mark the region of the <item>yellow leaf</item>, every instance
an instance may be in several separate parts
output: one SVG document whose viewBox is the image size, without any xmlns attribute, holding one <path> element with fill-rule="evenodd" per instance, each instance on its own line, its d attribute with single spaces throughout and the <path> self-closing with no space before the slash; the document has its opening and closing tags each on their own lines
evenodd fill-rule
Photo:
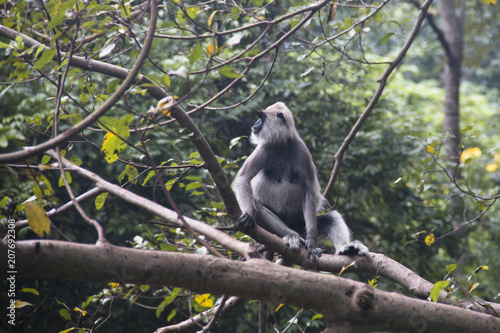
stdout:
<svg viewBox="0 0 500 333">
<path fill-rule="evenodd" d="M 495 163 L 491 163 L 487 165 L 486 164 L 485 170 L 489 172 L 493 172 L 499 169 L 499 165 L 498 165 Z"/>
<path fill-rule="evenodd" d="M 436 154 L 436 150 L 432 147 L 431 146 L 427 146 L 427 152 L 431 154 Z"/>
<path fill-rule="evenodd" d="M 480 148 L 476 147 L 470 147 L 472 148 L 465 149 L 462 153 L 460 157 L 460 161 L 463 162 L 467 160 L 468 159 L 470 159 L 478 157 L 482 155 Z"/>
<path fill-rule="evenodd" d="M 357 262 L 355 261 L 352 262 L 348 265 L 343 267 L 339 273 L 338 276 L 339 276 L 348 268 L 352 266 Z"/>
<path fill-rule="evenodd" d="M 216 46 L 215 45 L 215 49 L 213 44 L 209 44 L 206 48 L 209 54 L 212 55 L 216 54 L 218 52 L 219 48 Z"/>
<path fill-rule="evenodd" d="M 474 272 L 475 273 L 477 273 L 481 271 L 482 270 L 489 270 L 489 266 L 487 265 L 482 265 L 478 267 Z"/>
<path fill-rule="evenodd" d="M 46 213 L 44 209 L 40 207 L 34 202 L 27 202 L 24 209 L 28 219 L 30 228 L 41 238 L 44 236 L 44 233 L 48 235 L 50 231 L 51 222 L 49 218 L 45 215 Z"/>
<path fill-rule="evenodd" d="M 114 162 L 118 160 L 118 155 L 114 152 L 118 150 L 119 150 L 120 144 L 124 143 L 123 142 L 122 140 L 118 138 L 114 133 L 109 132 L 105 134 L 103 141 L 103 145 L 101 150 L 105 153 L 105 158 L 108 163 L 108 164 L 112 164 Z"/>
<path fill-rule="evenodd" d="M 430 234 L 426 236 L 425 240 L 425 244 L 428 246 L 430 246 L 434 243 L 435 239 L 435 237 L 433 233 L 430 233 Z"/>
<path fill-rule="evenodd" d="M 15 300 L 15 308 L 21 308 L 27 306 L 34 306 L 30 303 L 18 300 Z"/>
<path fill-rule="evenodd" d="M 130 136 L 129 126 L 131 121 L 133 120 L 134 116 L 133 114 L 127 114 L 119 119 L 116 123 L 116 129 L 109 128 L 115 131 L 117 135 L 111 132 L 106 133 L 103 140 L 103 145 L 101 150 L 105 153 L 105 157 L 106 161 L 110 164 L 119 159 L 117 153 L 124 149 L 128 144 L 120 138 L 126 139 Z M 110 118 L 112 122 L 115 119 Z"/>
<path fill-rule="evenodd" d="M 275 312 L 279 312 L 277 311 L 285 304 L 281 303 L 275 310 Z"/>
<path fill-rule="evenodd" d="M 474 284 L 469 291 L 470 292 L 471 292 L 476 289 L 479 285 L 479 282 L 478 282 Z"/>
<path fill-rule="evenodd" d="M 87 313 L 88 312 L 77 307 L 76 306 L 73 310 L 73 311 L 78 312 L 79 312 L 83 315 L 81 316 L 85 316 Z"/>
<path fill-rule="evenodd" d="M 200 306 L 205 307 L 213 307 L 213 300 L 210 298 L 211 294 L 205 294 L 201 295 L 197 295 L 195 298 L 195 300 Z"/>
<path fill-rule="evenodd" d="M 209 29 L 212 25 L 213 19 L 215 15 L 218 11 L 216 11 L 218 10 L 214 11 L 211 15 L 208 20 L 208 23 Z"/>
</svg>

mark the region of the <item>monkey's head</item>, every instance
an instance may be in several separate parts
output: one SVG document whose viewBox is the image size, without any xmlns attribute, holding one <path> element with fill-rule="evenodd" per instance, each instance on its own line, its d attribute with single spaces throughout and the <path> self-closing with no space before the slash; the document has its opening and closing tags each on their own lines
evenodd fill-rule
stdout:
<svg viewBox="0 0 500 333">
<path fill-rule="evenodd" d="M 284 142 L 297 136 L 298 135 L 295 128 L 293 116 L 291 112 L 284 103 L 278 102 L 261 111 L 257 111 L 259 118 L 252 128 L 251 141 L 256 144 L 264 144 L 268 143 L 273 144 Z"/>
</svg>

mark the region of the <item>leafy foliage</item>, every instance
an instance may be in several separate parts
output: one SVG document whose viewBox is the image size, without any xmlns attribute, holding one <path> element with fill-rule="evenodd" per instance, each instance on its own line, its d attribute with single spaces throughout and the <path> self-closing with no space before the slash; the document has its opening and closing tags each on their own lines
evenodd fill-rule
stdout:
<svg viewBox="0 0 500 333">
<path fill-rule="evenodd" d="M 500 285 L 493 272 L 499 272 L 500 230 L 498 195 L 500 188 L 500 115 L 497 50 L 499 6 L 468 7 L 465 67 L 469 73 L 462 87 L 462 160 L 459 166 L 464 178 L 454 183 L 445 176 L 442 150 L 443 93 L 440 80 L 442 51 L 430 30 L 425 29 L 398 72 L 392 76 L 382 98 L 343 158 L 342 172 L 335 191 L 326 199 L 344 214 L 356 236 L 374 250 L 395 258 L 431 281 L 437 281 L 430 297 L 435 300 L 443 288 L 466 290 L 464 294 L 491 300 L 498 296 Z M 160 15 L 153 47 L 141 72 L 185 107 L 205 135 L 229 178 L 233 177 L 251 148 L 245 139 L 255 118 L 249 110 L 261 108 L 280 100 L 286 102 L 296 117 L 296 126 L 314 156 L 322 186 L 328 182 L 335 153 L 369 101 L 384 68 L 404 42 L 416 12 L 407 2 L 387 5 L 326 4 L 307 17 L 315 3 L 294 0 L 274 2 L 263 0 L 227 2 L 166 1 L 159 3 Z M 69 55 L 129 69 L 139 54 L 147 29 L 147 6 L 141 2 L 71 1 L 51 0 L 45 3 L 27 1 L 1 2 L 2 26 L 22 33 L 39 43 L 30 46 L 27 39 L 0 37 L 0 110 L 0 150 L 9 152 L 37 144 L 76 125 L 105 102 L 121 83 L 119 79 L 96 68 L 88 70 L 69 65 Z M 138 194 L 170 207 L 156 176 L 162 177 L 181 212 L 222 229 L 231 225 L 213 181 L 191 143 L 192 134 L 172 122 L 170 113 L 147 115 L 156 102 L 147 94 L 151 84 L 133 86 L 105 116 L 61 147 L 70 161 Z M 24 332 L 65 331 L 92 331 L 121 332 L 138 327 L 151 331 L 162 325 L 177 323 L 222 301 L 220 295 L 196 295 L 180 288 L 118 284 L 83 285 L 70 283 L 63 287 L 47 280 L 22 281 L 23 293 L 17 308 Z M 87 242 L 95 242 L 95 233 L 73 209 L 47 220 L 43 213 L 71 201 L 50 158 L 40 155 L 18 164 L 3 165 L 0 175 L 0 208 L 3 225 L 4 218 L 29 219 L 29 227 L 18 232 L 19 239 L 42 237 L 53 223 L 48 238 Z M 103 192 L 95 198 L 81 203 L 86 213 L 103 225 L 110 243 L 144 249 L 206 254 L 206 250 L 184 229 L 172 227 Z M 320 315 L 276 304 L 270 320 L 281 329 L 318 331 L 324 328 Z M 249 302 L 213 331 L 254 331 L 258 304 Z M 465 237 L 450 232 L 450 197 L 461 196 L 467 209 L 463 214 Z M 92 189 L 95 185 L 82 177 L 72 177 L 71 187 L 78 196 Z M 397 287 L 375 276 L 358 276 L 374 287 L 392 290 Z M 216 244 L 210 244 L 229 257 L 236 256 Z M 467 275 L 477 267 L 490 267 L 482 273 Z M 465 243 L 465 253 L 455 252 L 458 243 Z M 235 238 L 249 240 L 244 234 L 230 231 Z M 483 19 L 489 24 L 476 24 Z M 443 267 L 448 275 L 442 278 Z"/>
</svg>

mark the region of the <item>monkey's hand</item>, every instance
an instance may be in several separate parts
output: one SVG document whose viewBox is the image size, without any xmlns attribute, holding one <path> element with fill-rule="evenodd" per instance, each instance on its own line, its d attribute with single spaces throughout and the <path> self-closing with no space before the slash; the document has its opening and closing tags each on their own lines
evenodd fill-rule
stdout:
<svg viewBox="0 0 500 333">
<path fill-rule="evenodd" d="M 346 246 L 338 252 L 341 255 L 356 255 L 365 256 L 369 251 L 367 247 L 359 241 L 355 240 Z"/>
<path fill-rule="evenodd" d="M 288 247 L 293 251 L 296 252 L 300 250 L 300 247 L 301 239 L 303 244 L 304 240 L 297 234 L 292 234 L 294 233 L 290 234 L 289 234 L 283 237 L 283 240 Z"/>
<path fill-rule="evenodd" d="M 309 238 L 307 238 L 305 244 L 305 246 L 307 250 L 307 258 L 314 262 L 317 260 L 315 259 L 320 257 L 322 253 L 322 249 L 316 247 L 316 243 L 315 239 Z"/>
<path fill-rule="evenodd" d="M 249 214 L 245 212 L 245 213 L 240 216 L 237 222 L 237 226 L 240 228 L 242 228 L 244 232 L 248 232 L 251 228 L 255 227 L 255 219 Z"/>
</svg>

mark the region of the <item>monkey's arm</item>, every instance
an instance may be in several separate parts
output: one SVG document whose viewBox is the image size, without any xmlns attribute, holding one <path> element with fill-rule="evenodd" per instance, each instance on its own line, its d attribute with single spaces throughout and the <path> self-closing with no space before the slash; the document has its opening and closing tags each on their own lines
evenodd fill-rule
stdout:
<svg viewBox="0 0 500 333">
<path fill-rule="evenodd" d="M 322 202 L 322 197 L 318 195 L 320 191 L 314 191 L 314 189 L 307 189 L 305 192 L 303 202 L 303 209 L 305 222 L 306 232 L 306 239 L 305 246 L 308 252 L 306 256 L 315 262 L 316 257 L 321 257 L 321 249 L 317 248 L 317 238 L 318 234 L 317 225 L 317 213 L 319 204 Z M 317 179 L 316 181 L 313 183 L 317 183 Z M 319 190 L 319 183 L 318 188 Z"/>
<path fill-rule="evenodd" d="M 257 205 L 251 186 L 251 180 L 260 172 L 262 163 L 260 162 L 261 154 L 258 153 L 259 147 L 257 147 L 255 151 L 249 156 L 238 173 L 233 183 L 233 188 L 235 191 L 240 206 L 243 212 L 238 221 L 238 225 L 242 227 L 246 230 L 254 226 L 256 213 L 257 209 L 256 205 Z"/>
<path fill-rule="evenodd" d="M 321 249 L 316 248 L 316 244 L 318 234 L 317 225 L 317 213 L 324 200 L 319 190 L 320 186 L 317 177 L 317 171 L 312 160 L 312 156 L 302 140 L 300 143 L 299 147 L 300 156 L 299 160 L 301 163 L 299 170 L 303 188 L 302 209 L 304 217 L 306 232 L 306 239 L 305 246 L 308 252 L 308 259 L 310 256 L 313 261 L 321 255 Z"/>
</svg>

